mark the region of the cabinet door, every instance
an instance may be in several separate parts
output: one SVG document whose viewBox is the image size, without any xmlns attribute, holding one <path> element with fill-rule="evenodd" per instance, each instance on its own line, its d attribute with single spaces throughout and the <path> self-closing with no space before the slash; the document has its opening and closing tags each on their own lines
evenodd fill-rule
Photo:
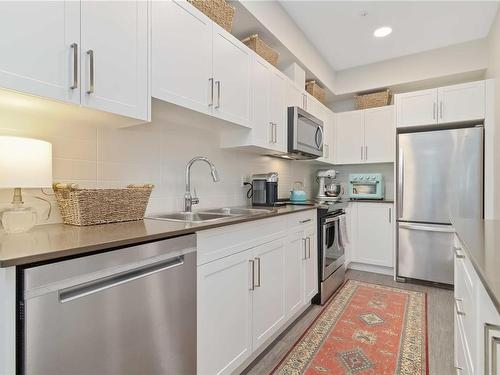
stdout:
<svg viewBox="0 0 500 375">
<path fill-rule="evenodd" d="M 8 1 L 0 3 L 0 87 L 49 98 L 75 103 L 80 103 L 80 75 L 79 58 L 77 54 L 81 48 L 80 43 L 80 3 L 73 1 Z"/>
<path fill-rule="evenodd" d="M 275 127 L 275 137 L 273 150 L 287 152 L 287 128 L 286 109 L 287 81 L 285 77 L 279 72 L 276 69 L 272 68 L 271 81 L 271 103 L 270 108 L 272 121 Z"/>
<path fill-rule="evenodd" d="M 485 114 L 485 81 L 474 82 L 444 87 L 438 89 L 439 110 L 438 122 L 443 123 L 465 121 L 476 120 L 483 119 Z"/>
<path fill-rule="evenodd" d="M 284 284 L 285 276 L 284 265 L 285 243 L 285 239 L 280 239 L 259 246 L 253 249 L 254 263 L 254 280 L 255 288 L 253 292 L 253 312 L 252 317 L 253 345 L 254 351 L 277 331 L 285 319 L 285 288 Z"/>
<path fill-rule="evenodd" d="M 397 127 L 415 126 L 437 124 L 437 89 L 430 89 L 428 90 L 424 90 L 396 95 L 395 103 L 396 107 L 396 115 Z"/>
<path fill-rule="evenodd" d="M 221 119 L 235 123 L 247 127 L 251 127 L 250 105 L 251 89 L 251 50 L 249 49 L 224 29 L 214 23 L 213 26 L 213 65 L 214 87 L 214 99 L 213 114 Z"/>
<path fill-rule="evenodd" d="M 251 319 L 251 293 L 252 284 L 250 256 L 251 249 L 198 267 L 198 310 L 197 366 L 199 374 L 230 374 L 252 353 Z"/>
<path fill-rule="evenodd" d="M 285 252 L 285 309 L 287 317 L 290 317 L 297 313 L 303 305 L 304 280 L 303 279 L 303 263 L 306 257 L 305 252 L 304 230 L 299 230 L 292 233 L 288 236 Z"/>
<path fill-rule="evenodd" d="M 254 140 L 256 144 L 265 148 L 269 148 L 274 145 L 275 133 L 274 124 L 271 115 L 271 102 L 272 98 L 271 91 L 271 84 L 272 74 L 270 65 L 263 60 L 255 56 L 252 65 L 252 132 Z"/>
<path fill-rule="evenodd" d="M 305 253 L 305 258 L 303 262 L 304 268 L 304 304 L 309 304 L 311 300 L 318 292 L 318 257 L 317 234 L 317 230 L 315 226 L 310 226 L 304 230 L 305 246 L 306 246 Z"/>
<path fill-rule="evenodd" d="M 288 81 L 287 88 L 287 107 L 293 106 L 297 106 L 303 108 L 305 103 L 304 98 L 302 91 L 295 86 L 292 81 Z"/>
<path fill-rule="evenodd" d="M 364 115 L 363 111 L 350 111 L 350 112 L 337 113 L 336 140 L 336 164 L 349 164 L 364 163 Z"/>
<path fill-rule="evenodd" d="M 364 131 L 365 137 L 365 161 L 371 163 L 395 162 L 395 125 L 394 106 L 385 106 L 387 107 L 382 107 L 364 110 L 365 119 L 364 121 L 365 127 Z"/>
<path fill-rule="evenodd" d="M 393 267 L 393 213 L 392 204 L 374 203 L 357 203 L 356 237 L 356 247 L 352 255 L 352 261 L 379 266 Z"/>
<path fill-rule="evenodd" d="M 148 3 L 140 0 L 134 1 L 81 1 L 81 44 L 82 86 L 82 104 L 89 107 L 130 117 L 147 120 L 148 116 L 149 97 L 148 90 Z"/>
<path fill-rule="evenodd" d="M 213 104 L 212 93 L 212 21 L 188 2 L 164 0 L 152 2 L 152 45 L 152 96 L 175 104 L 205 113 L 209 112 L 209 105 Z"/>
</svg>

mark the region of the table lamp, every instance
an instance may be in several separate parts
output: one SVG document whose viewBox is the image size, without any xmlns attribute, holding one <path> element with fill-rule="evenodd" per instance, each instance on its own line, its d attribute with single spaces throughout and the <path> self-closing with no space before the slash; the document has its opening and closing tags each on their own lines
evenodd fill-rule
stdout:
<svg viewBox="0 0 500 375">
<path fill-rule="evenodd" d="M 8 208 L 2 212 L 2 224 L 6 232 L 13 233 L 26 232 L 35 225 L 37 220 L 36 213 L 33 209 L 24 206 L 21 189 L 24 188 L 36 188 L 51 187 L 52 183 L 52 147 L 51 143 L 44 141 L 35 139 L 9 136 L 0 136 L 0 188 L 5 188 L 14 189 L 12 207 Z"/>
</svg>

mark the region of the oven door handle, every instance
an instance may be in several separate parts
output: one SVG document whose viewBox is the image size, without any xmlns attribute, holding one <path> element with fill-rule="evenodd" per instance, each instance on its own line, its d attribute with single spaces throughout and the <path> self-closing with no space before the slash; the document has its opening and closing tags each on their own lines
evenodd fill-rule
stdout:
<svg viewBox="0 0 500 375">
<path fill-rule="evenodd" d="M 324 224 L 328 224 L 334 222 L 339 221 L 341 216 L 346 214 L 340 214 L 340 215 L 330 218 L 328 218 L 324 220 Z"/>
</svg>

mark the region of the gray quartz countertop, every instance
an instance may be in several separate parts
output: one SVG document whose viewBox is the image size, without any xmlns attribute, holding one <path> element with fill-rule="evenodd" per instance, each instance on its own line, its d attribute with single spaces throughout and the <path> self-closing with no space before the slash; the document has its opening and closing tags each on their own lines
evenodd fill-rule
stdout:
<svg viewBox="0 0 500 375">
<path fill-rule="evenodd" d="M 197 224 L 159 220 L 149 219 L 138 221 L 80 227 L 62 224 L 38 225 L 27 233 L 13 234 L 0 233 L 0 267 L 17 266 L 40 262 L 53 261 L 67 257 L 95 252 L 157 240 L 165 239 L 182 235 L 194 233 L 203 230 L 293 213 L 317 208 L 313 206 L 287 206 L 276 208 L 265 213 L 251 216 L 236 216 L 215 221 Z"/>
<path fill-rule="evenodd" d="M 459 238 L 473 266 L 499 313 L 500 313 L 500 220 L 465 219 L 461 218 L 452 218 L 452 223 Z"/>
</svg>

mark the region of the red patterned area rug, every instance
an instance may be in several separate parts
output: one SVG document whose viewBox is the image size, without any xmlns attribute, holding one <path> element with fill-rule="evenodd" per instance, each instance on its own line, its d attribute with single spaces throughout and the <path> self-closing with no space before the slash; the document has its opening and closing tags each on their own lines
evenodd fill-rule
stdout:
<svg viewBox="0 0 500 375">
<path fill-rule="evenodd" d="M 383 375 L 387 374 L 410 375 L 428 375 L 426 293 L 418 292 L 349 280 L 325 307 L 318 317 L 275 369 L 272 374 L 356 374 Z"/>
</svg>

